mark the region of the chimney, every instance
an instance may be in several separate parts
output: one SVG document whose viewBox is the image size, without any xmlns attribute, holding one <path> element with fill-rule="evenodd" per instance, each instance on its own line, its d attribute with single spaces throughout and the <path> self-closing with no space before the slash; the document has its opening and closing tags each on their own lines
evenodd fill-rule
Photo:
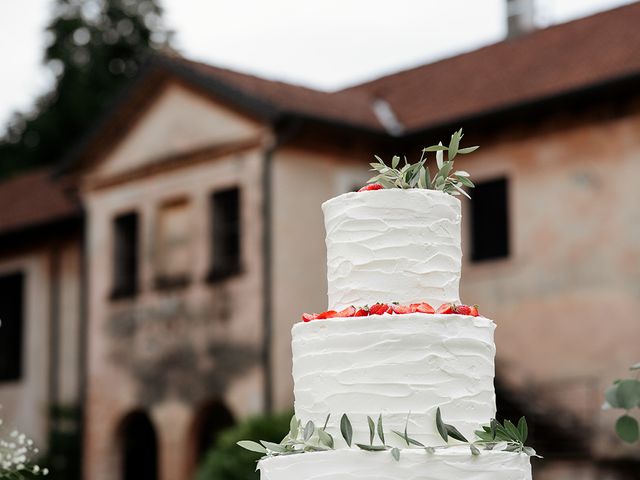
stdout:
<svg viewBox="0 0 640 480">
<path fill-rule="evenodd" d="M 535 14 L 535 0 L 507 0 L 507 38 L 513 38 L 533 31 L 535 28 L 534 18 Z"/>
</svg>

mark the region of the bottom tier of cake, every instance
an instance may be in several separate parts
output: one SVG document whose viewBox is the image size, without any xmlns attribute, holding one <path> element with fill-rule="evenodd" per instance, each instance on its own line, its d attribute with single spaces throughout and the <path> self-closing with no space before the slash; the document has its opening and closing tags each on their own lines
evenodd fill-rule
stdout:
<svg viewBox="0 0 640 480">
<path fill-rule="evenodd" d="M 471 455 L 467 447 L 445 449 L 432 454 L 418 449 L 401 449 L 399 462 L 393 458 L 390 451 L 384 452 L 368 452 L 356 449 L 345 449 L 266 458 L 259 462 L 258 467 L 261 473 L 261 480 L 347 480 L 351 479 L 388 480 L 532 480 L 530 458 L 524 454 L 496 451 L 483 451 L 477 456 Z"/>
</svg>

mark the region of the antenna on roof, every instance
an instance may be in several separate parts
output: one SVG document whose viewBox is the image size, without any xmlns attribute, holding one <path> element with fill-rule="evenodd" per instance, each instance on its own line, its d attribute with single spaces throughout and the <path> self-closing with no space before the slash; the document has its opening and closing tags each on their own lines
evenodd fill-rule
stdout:
<svg viewBox="0 0 640 480">
<path fill-rule="evenodd" d="M 535 0 L 507 0 L 507 38 L 513 38 L 530 32 L 535 29 Z"/>
</svg>

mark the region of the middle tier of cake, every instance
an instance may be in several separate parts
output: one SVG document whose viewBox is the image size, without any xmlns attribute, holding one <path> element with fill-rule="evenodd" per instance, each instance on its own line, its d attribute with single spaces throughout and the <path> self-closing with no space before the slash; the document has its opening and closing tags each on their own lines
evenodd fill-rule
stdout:
<svg viewBox="0 0 640 480">
<path fill-rule="evenodd" d="M 328 429 L 339 446 L 343 445 L 338 425 L 340 416 L 346 412 L 353 426 L 354 442 L 368 443 L 369 434 L 367 415 L 375 420 L 382 414 L 385 429 L 403 431 L 408 417 L 408 435 L 427 445 L 442 444 L 436 429 L 436 411 L 439 406 L 446 422 L 455 426 L 468 438 L 473 438 L 475 430 L 495 417 L 494 362 L 495 355 L 494 334 L 495 324 L 487 318 L 458 315 L 416 314 L 410 314 L 328 319 L 296 324 L 292 329 L 293 371 L 296 416 L 304 422 L 311 420 L 322 426 L 328 414 L 332 416 Z M 399 438 L 390 439 L 390 444 L 402 445 L 403 441 Z"/>
</svg>

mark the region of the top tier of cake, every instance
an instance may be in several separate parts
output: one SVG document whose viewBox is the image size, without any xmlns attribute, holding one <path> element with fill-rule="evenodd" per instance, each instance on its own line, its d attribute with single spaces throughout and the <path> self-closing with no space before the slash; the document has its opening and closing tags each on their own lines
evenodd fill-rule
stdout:
<svg viewBox="0 0 640 480">
<path fill-rule="evenodd" d="M 369 305 L 379 302 L 396 302 L 407 304 L 426 301 L 436 307 L 442 304 L 459 302 L 459 285 L 461 270 L 461 204 L 457 198 L 439 191 L 420 189 L 405 190 L 397 189 L 380 190 L 349 193 L 333 198 L 322 205 L 325 219 L 327 254 L 328 298 L 329 309 L 341 309 L 350 305 Z"/>
</svg>

